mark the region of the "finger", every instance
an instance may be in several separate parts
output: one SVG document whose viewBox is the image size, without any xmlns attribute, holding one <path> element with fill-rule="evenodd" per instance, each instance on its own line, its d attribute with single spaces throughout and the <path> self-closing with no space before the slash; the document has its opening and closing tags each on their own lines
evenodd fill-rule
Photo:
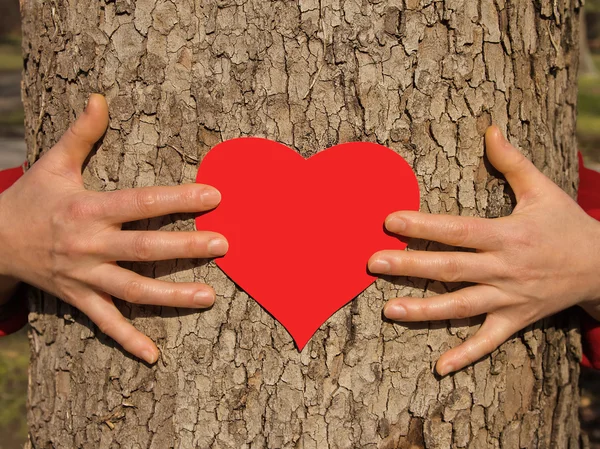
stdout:
<svg viewBox="0 0 600 449">
<path fill-rule="evenodd" d="M 387 318 L 397 321 L 430 321 L 468 318 L 490 312 L 502 306 L 501 302 L 502 297 L 495 287 L 484 285 L 477 285 L 468 287 L 449 293 L 427 298 L 399 298 L 388 301 L 384 307 L 384 314 Z"/>
<path fill-rule="evenodd" d="M 444 353 L 436 363 L 436 370 L 440 375 L 444 376 L 451 372 L 459 370 L 477 361 L 492 352 L 518 330 L 514 328 L 514 324 L 493 315 L 488 316 L 476 334 L 460 345 Z"/>
<path fill-rule="evenodd" d="M 147 363 L 152 364 L 157 361 L 159 352 L 155 344 L 148 337 L 138 330 L 129 322 L 124 317 L 116 307 L 112 299 L 106 294 L 93 292 L 90 296 L 78 302 L 77 307 L 93 321 L 98 326 L 99 330 L 114 340 L 123 347 L 123 349 L 137 357 L 146 361 Z"/>
<path fill-rule="evenodd" d="M 404 251 L 384 250 L 373 255 L 368 264 L 368 268 L 372 273 L 433 279 L 444 282 L 487 282 L 498 277 L 496 263 L 492 257 L 486 253 L 450 252 Z"/>
<path fill-rule="evenodd" d="M 100 290 L 130 303 L 191 308 L 206 308 L 211 306 L 214 302 L 215 295 L 213 289 L 206 285 L 198 283 L 177 283 L 157 280 L 145 277 L 114 264 L 104 264 L 96 270 L 89 282 Z"/>
<path fill-rule="evenodd" d="M 152 261 L 189 258 L 210 258 L 222 256 L 228 251 L 228 242 L 222 235 L 212 232 L 178 232 L 156 231 L 123 231 L 114 234 L 102 244 L 102 255 L 108 261 Z"/>
<path fill-rule="evenodd" d="M 398 211 L 387 217 L 385 224 L 388 231 L 404 236 L 440 242 L 449 245 L 487 250 L 498 249 L 501 244 L 498 226 L 493 220 L 480 218 L 431 214 L 414 211 Z"/>
<path fill-rule="evenodd" d="M 177 186 L 160 186 L 129 189 L 103 193 L 102 197 L 104 218 L 115 223 L 121 223 L 139 220 L 176 213 L 193 213 L 205 211 L 212 209 L 218 205 L 221 199 L 220 193 L 213 187 L 200 184 L 186 184 Z"/>
<path fill-rule="evenodd" d="M 48 158 L 60 157 L 62 163 L 66 165 L 68 169 L 79 174 L 83 164 L 94 145 L 102 136 L 105 132 L 107 128 L 109 119 L 108 112 L 108 107 L 104 96 L 97 94 L 93 94 L 88 98 L 88 103 L 84 111 L 63 135 L 59 141 L 48 154 Z"/>
<path fill-rule="evenodd" d="M 506 140 L 497 126 L 490 126 L 485 133 L 486 151 L 489 160 L 496 169 L 503 173 L 514 192 L 518 201 L 525 195 L 540 192 L 540 184 L 545 183 L 547 178 L 538 170 L 532 162 Z"/>
</svg>

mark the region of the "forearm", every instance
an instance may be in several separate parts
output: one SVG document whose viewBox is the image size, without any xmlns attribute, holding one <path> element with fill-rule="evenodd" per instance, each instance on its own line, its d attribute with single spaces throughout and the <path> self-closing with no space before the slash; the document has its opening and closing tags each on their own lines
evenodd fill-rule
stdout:
<svg viewBox="0 0 600 449">
<path fill-rule="evenodd" d="M 11 215 L 18 212 L 7 206 L 4 201 L 4 191 L 10 187 L 18 179 L 22 176 L 23 172 L 22 166 L 21 167 L 0 171 L 0 231 L 3 229 L 9 229 L 11 225 Z M 4 263 L 0 264 L 0 306 L 6 304 L 14 294 L 21 282 L 8 273 L 10 266 L 10 260 L 5 251 L 0 250 L 0 257 Z M 5 249 L 9 247 L 8 242 L 9 237 L 6 236 L 4 232 L 0 232 L 0 248 Z"/>
</svg>

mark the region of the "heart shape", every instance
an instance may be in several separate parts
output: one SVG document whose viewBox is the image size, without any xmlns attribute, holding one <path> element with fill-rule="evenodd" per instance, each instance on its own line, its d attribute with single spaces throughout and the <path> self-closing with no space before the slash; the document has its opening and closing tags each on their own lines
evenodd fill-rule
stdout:
<svg viewBox="0 0 600 449">
<path fill-rule="evenodd" d="M 413 171 L 403 158 L 390 149 L 374 143 L 356 142 L 337 145 L 306 159 L 285 145 L 265 139 L 249 137 L 229 140 L 215 146 L 202 160 L 196 182 L 213 186 L 221 192 L 222 200 L 217 208 L 196 218 L 196 229 L 219 232 L 229 240 L 229 251 L 225 256 L 216 260 L 218 266 L 287 329 L 301 351 L 313 334 L 332 314 L 367 288 L 376 278 L 367 272 L 367 262 L 372 254 L 381 249 L 405 249 L 406 242 L 387 234 L 384 229 L 384 221 L 387 215 L 397 210 L 419 210 L 419 186 Z"/>
</svg>

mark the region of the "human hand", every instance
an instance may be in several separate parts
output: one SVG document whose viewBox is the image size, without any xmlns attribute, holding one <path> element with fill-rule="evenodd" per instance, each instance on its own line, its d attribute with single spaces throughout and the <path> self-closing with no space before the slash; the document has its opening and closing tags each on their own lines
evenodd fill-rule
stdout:
<svg viewBox="0 0 600 449">
<path fill-rule="evenodd" d="M 477 284 L 449 293 L 424 299 L 400 298 L 390 300 L 384 307 L 385 317 L 398 321 L 425 321 L 457 319 L 487 314 L 483 324 L 473 337 L 442 355 L 435 365 L 440 376 L 458 370 L 489 354 L 512 335 L 532 323 L 574 305 L 579 304 L 595 317 L 600 319 L 600 223 L 587 215 L 577 203 L 541 172 L 503 137 L 499 129 L 495 126 L 488 128 L 485 136 L 487 155 L 494 167 L 504 174 L 515 194 L 518 204 L 510 216 L 494 219 L 437 215 L 408 211 L 395 212 L 386 218 L 386 228 L 391 232 L 409 237 L 430 240 L 458 247 L 475 248 L 477 252 L 381 251 L 369 259 L 369 270 L 374 273 L 420 277 L 447 282 L 469 282 Z"/>
<path fill-rule="evenodd" d="M 229 244 L 221 234 L 208 232 L 122 231 L 122 223 L 175 213 L 206 211 L 216 207 L 220 201 L 220 193 L 212 187 L 197 184 L 140 188 L 109 192 L 88 191 L 83 187 L 82 165 L 95 143 L 104 133 L 108 124 L 108 107 L 103 96 L 96 94 L 90 97 L 86 109 L 57 143 L 10 188 L 0 195 L 0 277 L 17 279 L 49 292 L 81 310 L 106 334 L 114 339 L 127 351 L 149 363 L 157 362 L 158 350 L 154 343 L 125 319 L 113 303 L 112 296 L 134 303 L 179 307 L 207 308 L 214 302 L 214 291 L 209 286 L 197 283 L 173 283 L 147 278 L 117 265 L 116 261 L 150 261 L 180 258 L 206 258 L 220 256 L 226 253 Z"/>
</svg>

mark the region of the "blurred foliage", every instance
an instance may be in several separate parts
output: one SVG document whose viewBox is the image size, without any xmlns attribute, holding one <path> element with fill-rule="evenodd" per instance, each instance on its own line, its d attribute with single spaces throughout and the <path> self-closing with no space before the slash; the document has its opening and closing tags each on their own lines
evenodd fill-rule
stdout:
<svg viewBox="0 0 600 449">
<path fill-rule="evenodd" d="M 0 71 L 11 70 L 21 70 L 23 66 L 23 62 L 20 45 L 20 41 L 17 39 L 10 38 L 8 39 L 0 39 Z"/>
<path fill-rule="evenodd" d="M 27 439 L 26 405 L 28 378 L 29 350 L 27 336 L 27 330 L 24 329 L 17 333 L 0 339 L 0 449 L 19 449 L 23 447 Z M 23 62 L 21 54 L 19 1 L 15 0 L 0 0 L 0 76 L 22 70 Z M 0 133 L 13 135 L 12 130 L 23 125 L 23 109 L 20 101 L 8 101 L 14 90 L 18 90 L 18 86 L 10 86 L 5 82 L 0 82 L 0 96 L 6 104 L 15 105 L 3 109 L 0 113 Z"/>
<path fill-rule="evenodd" d="M 600 0 L 586 0 L 585 3 L 585 10 L 591 12 L 600 12 Z"/>
<path fill-rule="evenodd" d="M 4 114 L 0 114 L 0 129 L 3 125 L 6 126 L 23 126 L 24 120 L 24 111 L 21 109 L 9 111 Z"/>
<path fill-rule="evenodd" d="M 28 342 L 26 334 L 28 330 L 24 329 L 15 334 L 2 338 L 0 346 L 0 449 L 21 448 L 27 437 L 26 408 L 26 399 L 28 379 L 27 372 L 29 361 L 29 355 Z"/>
<path fill-rule="evenodd" d="M 0 136 L 5 137 L 23 137 L 24 112 L 19 93 L 20 88 L 18 82 L 23 65 L 23 61 L 21 51 L 21 42 L 19 34 L 12 34 L 8 35 L 0 36 L 0 96 L 2 99 L 2 106 L 0 109 Z"/>
<path fill-rule="evenodd" d="M 0 36 L 6 34 L 13 34 L 15 33 L 20 34 L 20 30 L 21 20 L 18 0 L 0 0 Z"/>
<path fill-rule="evenodd" d="M 580 413 L 582 430 L 585 432 L 590 442 L 590 449 L 597 449 L 600 445 L 600 378 L 598 371 L 582 367 L 580 380 L 581 392 L 581 406 Z"/>
<path fill-rule="evenodd" d="M 584 155 L 586 162 L 594 164 L 600 163 L 600 77 L 596 76 L 587 76 L 579 78 L 578 104 L 577 133 L 579 148 Z M 600 72 L 600 55 L 594 54 L 592 57 Z"/>
</svg>

